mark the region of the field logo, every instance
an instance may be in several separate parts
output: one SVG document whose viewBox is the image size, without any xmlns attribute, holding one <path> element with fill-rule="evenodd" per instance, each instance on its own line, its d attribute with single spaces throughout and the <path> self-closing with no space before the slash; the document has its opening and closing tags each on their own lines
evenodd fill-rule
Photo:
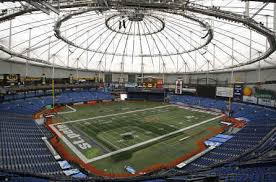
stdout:
<svg viewBox="0 0 276 182">
<path fill-rule="evenodd" d="M 75 133 L 70 129 L 68 127 L 64 125 L 59 125 L 55 126 L 57 127 L 60 132 L 61 132 L 69 138 L 73 140 L 72 142 L 73 144 L 78 146 L 79 148 L 83 150 L 91 148 L 91 145 L 84 141 L 80 136 L 80 135 Z"/>
</svg>

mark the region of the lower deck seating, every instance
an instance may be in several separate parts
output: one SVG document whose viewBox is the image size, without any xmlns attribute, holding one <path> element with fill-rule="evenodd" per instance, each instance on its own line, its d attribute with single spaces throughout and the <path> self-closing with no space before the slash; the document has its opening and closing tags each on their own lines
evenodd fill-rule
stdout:
<svg viewBox="0 0 276 182">
<path fill-rule="evenodd" d="M 276 110 L 259 106 L 253 105 L 249 105 L 242 103 L 238 103 L 234 102 L 232 105 L 233 113 L 233 117 L 239 117 L 246 118 L 248 122 L 246 126 L 237 133 L 233 135 L 234 137 L 208 153 L 184 167 L 182 170 L 186 171 L 190 171 L 211 166 L 220 163 L 231 161 L 239 157 L 243 154 L 252 150 L 257 146 L 261 145 L 264 141 L 263 140 L 276 126 Z M 193 106 L 200 106 L 204 108 L 208 109 L 212 108 L 221 110 L 222 112 L 226 111 L 226 101 L 207 98 L 196 97 L 192 96 L 171 96 L 170 98 L 172 103 L 182 103 Z M 266 152 L 270 149 L 271 150 L 276 145 L 274 139 L 272 135 L 268 140 L 266 145 L 262 146 L 262 150 L 257 152 Z"/>
<path fill-rule="evenodd" d="M 54 175 L 62 174 L 62 171 L 59 165 L 54 158 L 42 139 L 43 136 L 49 138 L 53 135 L 43 126 L 38 126 L 32 119 L 31 115 L 37 112 L 43 107 L 52 103 L 52 98 L 48 96 L 29 98 L 25 100 L 17 100 L 0 104 L 0 168 L 2 169 L 13 170 L 23 172 L 29 172 L 37 174 Z M 55 98 L 57 104 L 65 104 L 77 102 L 82 102 L 92 100 L 111 100 L 112 96 L 108 93 L 97 91 L 81 91 L 75 92 L 69 91 L 71 92 L 64 92 Z"/>
<path fill-rule="evenodd" d="M 38 174 L 52 175 L 63 174 L 61 169 L 42 139 L 42 137 L 49 136 L 49 132 L 45 136 L 46 131 L 44 128 L 44 132 L 40 129 L 44 126 L 37 126 L 32 118 L 28 118 L 23 116 L 15 115 L 11 115 L 11 114 L 7 116 L 1 113 L 0 118 L 0 168 L 3 169 L 18 171 L 23 172 L 30 172 Z"/>
<path fill-rule="evenodd" d="M 274 166 L 261 166 L 263 167 L 257 166 L 247 166 L 245 167 L 229 166 L 227 167 L 220 167 L 205 171 L 201 172 L 198 172 L 191 175 L 180 175 L 182 174 L 178 172 L 180 171 L 173 170 L 167 175 L 173 176 L 175 177 L 170 177 L 166 180 L 171 181 L 182 181 L 186 180 L 188 181 L 192 181 L 200 179 L 200 176 L 203 180 L 200 181 L 215 181 L 236 182 L 268 182 L 272 182 L 276 181 L 276 167 Z"/>
<path fill-rule="evenodd" d="M 8 102 L 1 103 L 0 106 L 0 111 L 15 112 L 19 114 L 26 115 L 32 115 L 40 110 L 45 106 L 47 105 L 51 105 L 54 99 L 50 96 L 42 96 L 40 97 L 36 97 L 24 99 L 16 100 Z M 91 91 L 88 90 L 84 91 L 69 91 L 63 92 L 55 97 L 55 102 L 58 104 L 67 104 L 79 102 L 83 102 L 93 100 L 112 100 L 113 97 L 108 93 L 107 93 L 100 91 Z"/>
</svg>

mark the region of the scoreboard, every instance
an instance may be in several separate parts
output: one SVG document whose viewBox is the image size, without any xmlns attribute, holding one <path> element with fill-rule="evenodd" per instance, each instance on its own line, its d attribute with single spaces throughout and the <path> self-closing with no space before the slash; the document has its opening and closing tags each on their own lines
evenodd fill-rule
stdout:
<svg viewBox="0 0 276 182">
<path fill-rule="evenodd" d="M 4 74 L 3 77 L 3 81 L 5 86 L 16 85 L 20 82 L 20 74 Z"/>
<path fill-rule="evenodd" d="M 147 77 L 141 78 L 143 77 L 139 77 L 137 78 L 138 82 L 138 86 L 148 89 L 157 88 L 163 88 L 163 79 L 158 78 L 154 77 Z"/>
</svg>

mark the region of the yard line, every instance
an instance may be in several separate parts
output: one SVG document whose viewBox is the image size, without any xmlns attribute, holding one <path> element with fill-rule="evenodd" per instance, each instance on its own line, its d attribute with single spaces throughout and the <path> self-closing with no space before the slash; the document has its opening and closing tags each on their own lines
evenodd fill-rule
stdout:
<svg viewBox="0 0 276 182">
<path fill-rule="evenodd" d="M 144 142 L 139 143 L 125 148 L 120 149 L 116 151 L 111 152 L 97 157 L 84 161 L 86 163 L 88 163 L 96 161 L 104 158 L 109 157 L 116 154 L 126 151 L 136 148 L 140 146 L 142 146 L 146 144 L 154 142 L 164 138 L 184 131 L 201 125 L 206 123 L 220 118 L 224 116 L 222 115 L 221 115 L 214 118 L 209 119 L 184 128 L 180 129 L 164 135 L 148 140 Z"/>
<path fill-rule="evenodd" d="M 77 126 L 71 125 L 69 126 L 72 127 L 81 134 L 84 135 L 88 140 L 89 138 L 89 142 L 91 140 L 94 144 L 98 145 L 100 149 L 101 148 L 102 150 L 106 150 L 102 152 L 108 151 L 108 152 L 112 151 L 106 147 L 100 143 L 100 142 L 95 139 L 96 138 L 91 137 L 81 129 Z"/>
<path fill-rule="evenodd" d="M 94 117 L 82 119 L 70 121 L 56 123 L 52 125 L 64 124 L 69 123 L 80 122 L 90 120 L 96 119 L 109 117 L 111 116 L 115 116 L 127 114 L 132 113 L 141 112 L 149 110 L 152 110 L 160 108 L 170 107 L 173 105 L 167 105 L 163 106 L 159 106 L 151 108 L 144 109 L 131 111 L 120 113 L 112 114 L 101 116 Z"/>
<path fill-rule="evenodd" d="M 117 146 L 111 142 L 103 136 L 99 136 L 99 138 L 110 144 L 112 146 L 117 149 L 119 149 L 121 148 Z M 115 139 L 114 136 L 113 138 Z"/>
</svg>

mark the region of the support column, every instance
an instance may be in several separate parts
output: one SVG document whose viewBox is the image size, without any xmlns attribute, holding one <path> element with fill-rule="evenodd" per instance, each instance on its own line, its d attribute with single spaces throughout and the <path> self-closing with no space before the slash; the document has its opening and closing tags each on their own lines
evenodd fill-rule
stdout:
<svg viewBox="0 0 276 182">
<path fill-rule="evenodd" d="M 27 57 L 29 57 L 30 59 L 31 47 L 31 34 L 32 28 L 29 28 L 29 37 L 28 46 Z M 29 76 L 28 75 L 28 70 L 29 60 L 26 60 L 26 64 L 25 67 L 26 65 L 25 70 L 25 77 Z"/>
<path fill-rule="evenodd" d="M 245 16 L 249 17 L 249 8 L 250 6 L 249 1 L 246 1 L 245 4 Z"/>
<path fill-rule="evenodd" d="M 52 55 L 53 59 L 52 66 L 52 103 L 53 107 L 52 108 L 56 107 L 55 106 L 55 79 L 54 81 L 55 77 L 55 55 Z"/>
<path fill-rule="evenodd" d="M 90 51 L 86 50 L 86 69 L 88 69 L 89 59 L 89 52 Z M 88 42 L 89 36 L 89 31 L 87 31 L 87 38 L 86 42 L 87 50 L 89 46 Z"/>
<path fill-rule="evenodd" d="M 208 86 L 209 82 L 209 68 L 210 62 L 211 61 L 207 60 L 207 68 L 206 79 L 206 83 Z"/>
<path fill-rule="evenodd" d="M 184 83 L 187 84 L 187 63 L 185 61 L 184 65 L 185 63 L 185 71 L 184 69 L 185 72 Z"/>
<path fill-rule="evenodd" d="M 249 29 L 250 33 L 249 31 L 250 35 L 249 40 L 250 38 L 249 47 L 249 59 L 251 62 L 252 58 L 252 31 L 253 30 Z"/>
<path fill-rule="evenodd" d="M 77 77 L 77 84 L 79 81 L 79 58 L 77 58 L 76 62 L 77 60 L 77 67 L 76 71 Z"/>
<path fill-rule="evenodd" d="M 10 20 L 9 34 L 9 51 L 11 51 L 12 37 L 12 20 Z"/>
<path fill-rule="evenodd" d="M 69 67 L 70 55 L 70 44 L 68 44 L 67 49 L 68 49 L 67 56 L 67 67 Z"/>
<path fill-rule="evenodd" d="M 142 83 L 143 85 L 144 77 L 144 64 L 143 57 L 141 57 L 141 71 Z"/>
<path fill-rule="evenodd" d="M 215 61 L 216 55 L 215 57 L 216 53 L 215 50 L 216 52 L 216 44 L 213 44 L 213 69 L 215 69 Z"/>
<path fill-rule="evenodd" d="M 231 54 L 232 59 L 232 63 L 231 67 L 232 65 L 231 78 L 231 84 L 234 84 L 234 67 L 233 69 L 234 61 L 234 39 L 232 36 L 232 56 Z"/>
<path fill-rule="evenodd" d="M 258 83 L 261 83 L 261 60 L 259 60 L 258 63 Z M 261 52 L 259 52 L 259 56 L 261 56 Z"/>
<path fill-rule="evenodd" d="M 163 61 L 163 87 L 165 84 L 165 63 Z"/>
<path fill-rule="evenodd" d="M 273 24 L 273 30 L 275 33 L 276 29 L 276 3 L 274 3 L 274 11 Z"/>
<path fill-rule="evenodd" d="M 50 52 L 51 48 L 51 38 L 49 35 L 48 40 L 49 38 L 48 47 L 48 61 L 50 64 L 51 54 L 50 56 L 51 50 Z"/>
</svg>

